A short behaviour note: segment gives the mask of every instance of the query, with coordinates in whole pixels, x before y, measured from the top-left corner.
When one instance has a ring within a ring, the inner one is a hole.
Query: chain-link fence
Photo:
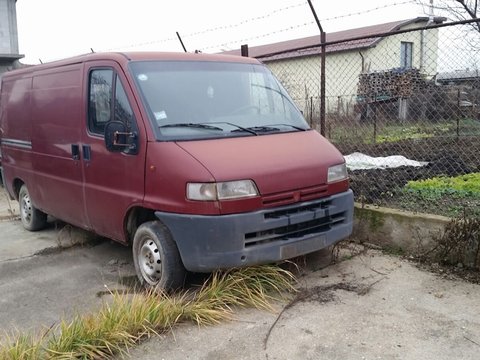
[[[308,121],[340,149],[346,158],[350,172],[351,184],[358,202],[454,216],[466,210],[480,215],[480,47],[477,41],[480,37],[467,23],[445,24],[445,18],[418,18],[414,20],[362,28],[359,33],[347,32],[327,34],[325,57],[326,63],[324,128],[320,129],[321,50],[319,46],[289,50],[259,58],[270,67],[290,93]],[[367,34],[360,39],[359,34]]]

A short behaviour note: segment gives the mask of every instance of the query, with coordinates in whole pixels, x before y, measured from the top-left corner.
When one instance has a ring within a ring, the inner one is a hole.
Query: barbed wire
[[[312,21],[301,24],[299,24],[278,30],[274,31],[268,33],[247,38],[239,40],[226,42],[219,44],[201,48],[202,51],[212,49],[218,48],[227,47],[234,44],[243,43],[247,41],[255,40],[278,34],[284,32],[296,29],[314,24],[316,22]],[[320,19],[320,22],[325,22],[333,20],[338,20],[344,18],[361,15],[387,8],[403,5],[410,3],[417,3],[416,0],[407,0],[403,1],[397,2],[391,4],[379,6],[377,7],[360,11],[332,17],[328,18]]]
[[[213,27],[183,35],[184,38],[193,37],[218,31],[232,29],[257,21],[269,18],[276,14],[306,5],[305,1],[294,4],[274,10],[270,13],[245,19],[235,24],[223,25]],[[307,26],[314,24],[313,20],[302,24],[299,24],[264,34],[239,40],[226,42],[201,48],[202,51],[217,48],[225,47],[232,44],[236,44],[251,40],[255,40]],[[417,4],[417,0],[405,0],[383,5],[368,9],[337,16],[322,19],[319,21],[327,22],[365,14],[387,8],[413,3]],[[109,51],[125,48],[131,48],[141,46],[163,43],[176,40],[178,38],[172,37],[167,38],[132,44],[106,49]]]
[[[226,42],[219,44],[206,47],[199,49],[202,51],[206,50],[219,48],[226,47],[233,44],[244,43],[251,40],[255,40],[263,38],[292,30],[311,25],[315,22],[313,21],[305,23],[299,24],[285,28],[271,32],[239,40],[237,40]]]
[[[171,38],[166,38],[159,40],[154,40],[146,42],[132,44],[128,45],[124,45],[103,50],[101,51],[112,51],[122,49],[139,47],[140,46],[151,45],[155,44],[164,43],[171,41],[177,40],[179,38],[173,37],[169,37]]]
[[[407,4],[409,3],[413,3],[417,4],[417,0],[404,0],[406,1],[397,2],[385,5],[380,6],[373,8],[359,11],[333,17],[322,19],[319,20],[322,21],[327,21],[336,20],[349,17],[361,15],[365,14],[379,10]]]
[[[191,37],[207,33],[221,30],[225,30],[235,28],[255,21],[260,20],[266,19],[276,14],[295,8],[306,5],[306,1],[302,1],[302,2],[282,8],[274,10],[267,14],[254,17],[246,19],[234,24],[224,25],[211,28],[188,34],[185,35],[185,37]]]
[[[183,35],[184,38],[193,37],[217,31],[232,29],[255,21],[260,20],[266,19],[276,14],[295,8],[306,5],[306,1],[301,1],[303,2],[298,3],[274,10],[267,14],[253,17],[245,19],[235,24],[221,25],[190,33]],[[106,50],[109,51],[114,50],[122,48],[128,48],[140,46],[149,45],[160,43],[164,43],[170,41],[177,40],[176,36],[167,38],[145,42],[137,43],[113,48]]]

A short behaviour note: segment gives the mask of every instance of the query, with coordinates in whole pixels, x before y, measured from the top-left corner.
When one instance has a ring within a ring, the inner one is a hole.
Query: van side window
[[[125,91],[120,80],[113,70],[109,69],[100,69],[91,71],[90,76],[89,107],[89,128],[90,132],[103,135],[104,133],[105,124],[111,120],[123,122],[129,131],[136,131],[136,125],[134,119],[133,111],[130,105]]]
[[[103,134],[106,123],[111,120],[112,96],[113,70],[103,69],[93,70],[90,74],[89,105],[89,130],[94,133]]]
[[[119,121],[124,123],[129,131],[134,129],[131,127],[135,127],[135,123],[133,119],[133,111],[128,101],[128,99],[124,89],[120,81],[117,76],[115,88],[115,97],[114,120]]]

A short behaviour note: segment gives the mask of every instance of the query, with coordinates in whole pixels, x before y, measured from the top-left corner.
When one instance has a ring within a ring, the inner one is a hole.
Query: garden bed
[[[397,168],[350,171],[351,187],[355,194],[355,198],[357,202],[421,212],[450,216],[459,216],[465,211],[480,215],[480,197],[473,196],[467,192],[437,192],[407,191],[404,186],[410,181],[429,179],[435,177],[454,177],[460,175],[480,172],[480,136],[465,136],[458,138],[454,137],[414,139],[410,139],[393,142],[384,142],[380,144],[335,144],[345,156],[354,152],[359,152],[375,157],[379,156],[402,155],[410,159],[429,163],[425,166],[421,167],[402,166]]]

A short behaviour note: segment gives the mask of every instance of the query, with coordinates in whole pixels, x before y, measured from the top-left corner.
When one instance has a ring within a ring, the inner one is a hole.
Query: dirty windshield
[[[176,61],[149,61],[147,62],[132,62],[131,68],[137,84],[142,94],[143,101],[159,140],[182,140],[245,136],[257,136],[278,133],[304,131],[309,128],[302,115],[284,89],[265,66],[257,64],[218,62]]]

